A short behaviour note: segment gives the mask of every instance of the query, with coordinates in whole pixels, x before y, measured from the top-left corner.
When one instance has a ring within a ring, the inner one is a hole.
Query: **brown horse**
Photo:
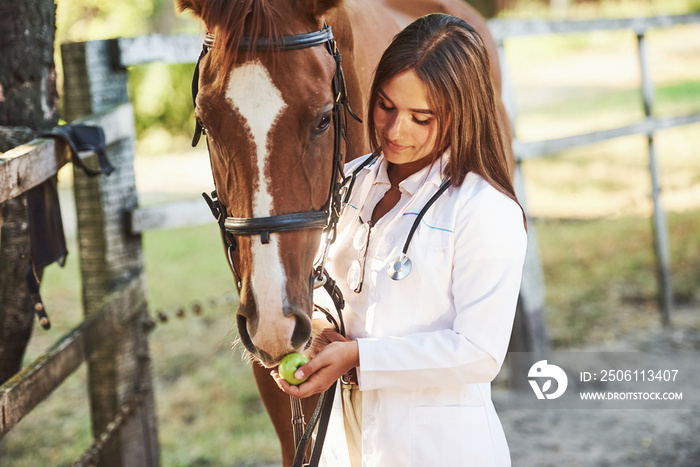
[[[178,0],[180,10],[189,10],[202,19],[208,32],[213,33],[196,70],[196,117],[207,136],[212,170],[222,217],[234,218],[236,227],[223,234],[241,299],[237,315],[239,336],[247,351],[259,362],[252,365],[260,393],[280,439],[284,465],[290,465],[294,452],[289,402],[268,373],[286,353],[304,350],[311,340],[315,256],[321,242],[322,230],[293,220],[329,207],[333,184],[339,177],[333,166],[334,144],[339,144],[335,130],[340,123],[332,108],[342,90],[347,89],[348,105],[363,117],[374,67],[393,36],[417,17],[436,11],[462,17],[479,31],[491,52],[493,81],[500,90],[500,73],[496,47],[485,22],[472,7],[459,0]],[[322,32],[325,25],[330,25],[338,49],[342,54],[344,85],[340,90],[330,84],[337,78],[333,46],[283,47],[284,39]],[[369,152],[362,124],[349,118],[345,124],[345,155],[346,161]],[[282,219],[293,227],[278,230],[263,226]],[[305,411],[311,411],[315,401],[305,401]],[[251,227],[251,219],[263,219]]]

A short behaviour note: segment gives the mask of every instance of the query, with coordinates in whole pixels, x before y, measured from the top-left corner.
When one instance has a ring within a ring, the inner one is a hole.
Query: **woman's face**
[[[395,164],[403,164],[416,161],[431,154],[435,148],[438,130],[437,116],[429,105],[426,87],[413,70],[407,70],[386,81],[379,89],[373,115],[380,145],[387,160]]]

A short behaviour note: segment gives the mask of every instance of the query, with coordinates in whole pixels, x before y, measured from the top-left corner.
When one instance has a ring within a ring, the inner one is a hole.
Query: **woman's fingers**
[[[287,394],[296,398],[302,399],[311,396],[311,395],[320,393],[326,390],[335,381],[331,381],[325,389],[317,383],[318,378],[314,376],[313,381],[311,378],[305,382],[298,386],[292,385],[282,378],[276,370],[272,370],[271,375],[281,390]]]
[[[282,378],[278,371],[275,369],[270,372],[271,375],[280,389],[287,394],[294,397],[301,398],[306,397],[301,395],[300,396],[300,391],[298,386],[292,385]]]
[[[302,398],[325,391],[351,368],[357,365],[357,344],[354,340],[350,342],[335,342],[324,348],[317,356],[295,371],[295,378],[300,379],[309,378],[305,382],[298,386],[291,385],[280,376],[277,370],[273,370],[271,374],[282,391],[294,397]]]
[[[348,339],[337,332],[333,326],[325,320],[315,319],[313,321],[313,337],[311,347],[305,351],[306,356],[312,359],[322,351],[329,344],[337,341],[346,342],[350,339]]]
[[[318,358],[315,358],[298,368],[294,374],[294,377],[298,380],[303,380],[309,377],[313,374],[318,370]]]

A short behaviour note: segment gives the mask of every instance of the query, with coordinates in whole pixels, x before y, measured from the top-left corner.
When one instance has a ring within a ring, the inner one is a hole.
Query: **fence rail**
[[[600,142],[621,137],[640,134],[648,135],[660,130],[687,125],[700,122],[700,114],[693,114],[688,116],[659,118],[649,117],[640,122],[630,125],[607,130],[603,130],[579,135],[539,141],[521,141],[516,139],[513,144],[514,150],[520,160],[525,160],[549,156],[576,147]]]
[[[94,314],[60,339],[49,349],[0,387],[0,437],[10,430],[38,404],[42,401],[96,351],[105,343],[120,333],[146,305],[144,298],[143,282],[141,278],[136,278],[121,286],[107,296]]]
[[[87,362],[92,433],[96,438],[106,431],[123,406],[137,394],[141,402],[120,425],[118,436],[104,441],[97,464],[101,466],[160,465],[153,393],[151,389],[150,361],[146,329],[143,324],[148,319],[140,236],[129,233],[127,215],[137,204],[134,170],[134,111],[128,97],[126,68],[115,65],[113,40],[62,45],[66,120],[101,126],[105,132],[106,153],[115,170],[109,177],[88,177],[78,169],[74,171],[73,187],[77,211],[84,322],[64,336],[45,353],[0,387],[0,438],[11,429],[83,362]],[[0,155],[0,203],[19,195],[51,178],[70,160],[65,142],[40,138]],[[77,155],[88,165],[97,164],[93,152]]]
[[[0,203],[13,198],[44,182],[55,175],[66,163],[70,162],[70,152],[64,143],[48,138],[37,138],[27,143],[0,154]],[[100,114],[77,120],[73,123],[79,123],[99,126],[104,129],[106,145],[110,145],[129,136],[133,131],[134,122],[133,109],[130,103],[126,103],[117,106]],[[80,156],[88,156],[88,152]]]
[[[660,130],[700,122],[700,113],[676,117],[656,118],[652,116],[654,88],[650,75],[646,47],[646,34],[649,29],[700,23],[700,12],[686,15],[583,21],[543,21],[493,20],[488,23],[497,42],[502,65],[503,91],[503,100],[510,117],[514,135],[513,150],[517,161],[548,156],[567,149],[630,135],[640,134],[647,136],[651,194],[654,212],[652,218],[657,275],[659,308],[663,325],[670,325],[673,306],[672,281],[667,228],[664,210],[660,199],[661,185],[655,151],[653,134]],[[637,51],[641,75],[640,97],[645,113],[645,119],[632,125],[560,138],[536,141],[520,141],[515,131],[516,110],[514,100],[514,91],[510,80],[504,46],[505,41],[517,37],[548,34],[564,34],[612,30],[633,30],[637,37]],[[518,163],[516,178],[516,190],[521,201],[525,200],[524,180]],[[524,282],[528,282],[527,263],[527,258]]]
[[[700,13],[690,13],[692,14],[615,19],[554,21],[538,20],[495,19],[488,21],[490,31],[498,43],[502,43],[506,39],[525,36],[559,34],[580,33],[584,32],[620,30],[631,30],[638,34],[644,34],[648,29],[657,28],[667,28],[679,25],[696,23],[700,22]]]
[[[171,64],[193,63],[199,55],[202,49],[202,37],[195,35],[183,35],[169,36],[157,34],[128,38],[121,38],[115,39],[118,52],[118,62],[120,67],[125,67],[155,62],[161,62]]]

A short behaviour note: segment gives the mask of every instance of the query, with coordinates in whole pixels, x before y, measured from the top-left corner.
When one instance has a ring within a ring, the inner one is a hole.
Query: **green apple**
[[[279,365],[278,371],[281,377],[293,385],[299,385],[308,379],[299,380],[294,377],[294,375],[297,369],[305,364],[309,361],[307,357],[299,353],[290,353],[283,357]]]

